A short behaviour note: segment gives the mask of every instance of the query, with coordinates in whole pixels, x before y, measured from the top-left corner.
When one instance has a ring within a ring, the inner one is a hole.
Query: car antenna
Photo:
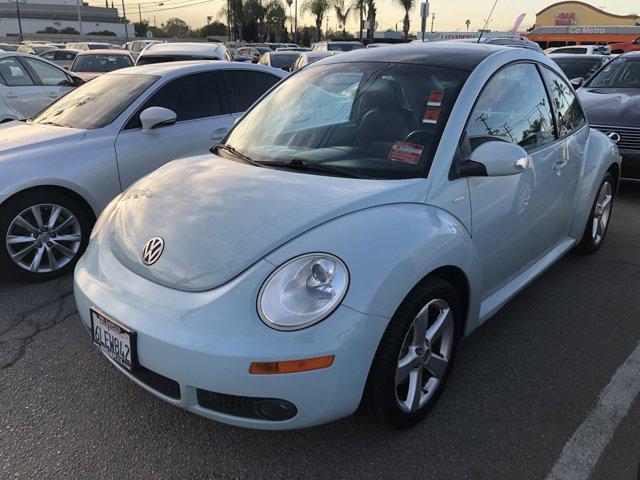
[[[485,24],[483,28],[480,33],[480,34],[476,43],[480,43],[480,41],[484,32],[485,32],[489,22],[491,18],[495,8],[499,0],[495,0],[494,4],[487,19],[486,18]]]

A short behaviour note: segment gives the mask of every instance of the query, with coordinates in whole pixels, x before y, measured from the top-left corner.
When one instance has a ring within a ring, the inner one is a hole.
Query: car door
[[[26,119],[38,113],[50,103],[44,90],[33,77],[24,65],[22,65],[16,56],[0,57],[0,78],[2,85],[0,92],[4,101],[8,108],[12,110],[19,119]]]
[[[226,95],[222,89],[218,71],[193,73],[169,81],[157,89],[130,118],[117,137],[115,146],[122,187],[125,188],[133,182],[168,162],[180,157],[207,152],[233,124],[233,117],[229,115],[226,100]],[[152,106],[157,106],[167,108],[175,112],[177,120],[175,124],[155,129],[151,133],[142,132],[139,116],[142,111]]]
[[[226,69],[222,71],[225,79],[226,89],[229,94],[229,105],[230,111],[235,120],[273,86],[281,79],[279,77],[270,73],[245,69],[240,70]],[[220,141],[226,133],[221,131]]]
[[[486,141],[503,141],[517,144],[525,149],[529,157],[529,168],[518,175],[468,178],[472,212],[472,236],[480,257],[483,279],[483,297],[488,296],[524,270],[559,243],[566,230],[564,195],[564,180],[558,176],[553,166],[562,158],[562,142],[558,141],[550,101],[541,76],[536,66],[530,63],[517,63],[502,68],[488,81],[479,97],[469,118],[463,143],[465,157]]]
[[[569,232],[572,220],[574,216],[577,202],[577,194],[581,178],[589,134],[586,117],[573,88],[561,77],[551,70],[545,67],[541,67],[551,98],[560,139],[563,147],[563,157],[556,162],[554,167],[560,184],[558,195],[562,200],[564,207],[563,215],[565,226],[565,233]]]
[[[43,107],[43,108],[59,98],[74,88],[71,78],[62,68],[55,66],[35,58],[23,57],[20,59],[31,69],[32,77],[34,73],[43,88],[48,102]]]

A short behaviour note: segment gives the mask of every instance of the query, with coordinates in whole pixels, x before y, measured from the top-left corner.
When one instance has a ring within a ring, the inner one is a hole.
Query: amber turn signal
[[[334,359],[334,355],[326,356],[307,359],[276,362],[253,362],[250,367],[249,374],[279,374],[301,372],[326,368],[332,366]]]

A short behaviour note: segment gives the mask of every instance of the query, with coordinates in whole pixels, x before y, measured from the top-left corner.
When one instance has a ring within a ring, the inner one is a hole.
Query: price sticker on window
[[[432,107],[439,107],[441,106],[443,101],[444,93],[443,91],[432,91],[429,96],[427,104],[427,106]]]
[[[424,146],[407,142],[399,141],[395,141],[388,156],[390,160],[403,162],[413,165],[417,165],[424,149]]]
[[[428,124],[437,124],[439,117],[441,109],[440,108],[432,107],[428,107],[425,111],[425,113],[422,122]]]

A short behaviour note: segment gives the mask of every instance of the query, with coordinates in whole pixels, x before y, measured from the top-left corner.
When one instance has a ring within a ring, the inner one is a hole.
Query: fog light
[[[318,357],[307,359],[277,362],[254,362],[251,364],[249,373],[254,374],[279,374],[301,372],[326,368],[331,366],[335,357],[332,355],[330,356]]]
[[[280,421],[289,419],[296,415],[297,411],[296,407],[288,401],[275,399],[268,399],[257,402],[255,405],[256,412],[258,417],[269,420]]]

